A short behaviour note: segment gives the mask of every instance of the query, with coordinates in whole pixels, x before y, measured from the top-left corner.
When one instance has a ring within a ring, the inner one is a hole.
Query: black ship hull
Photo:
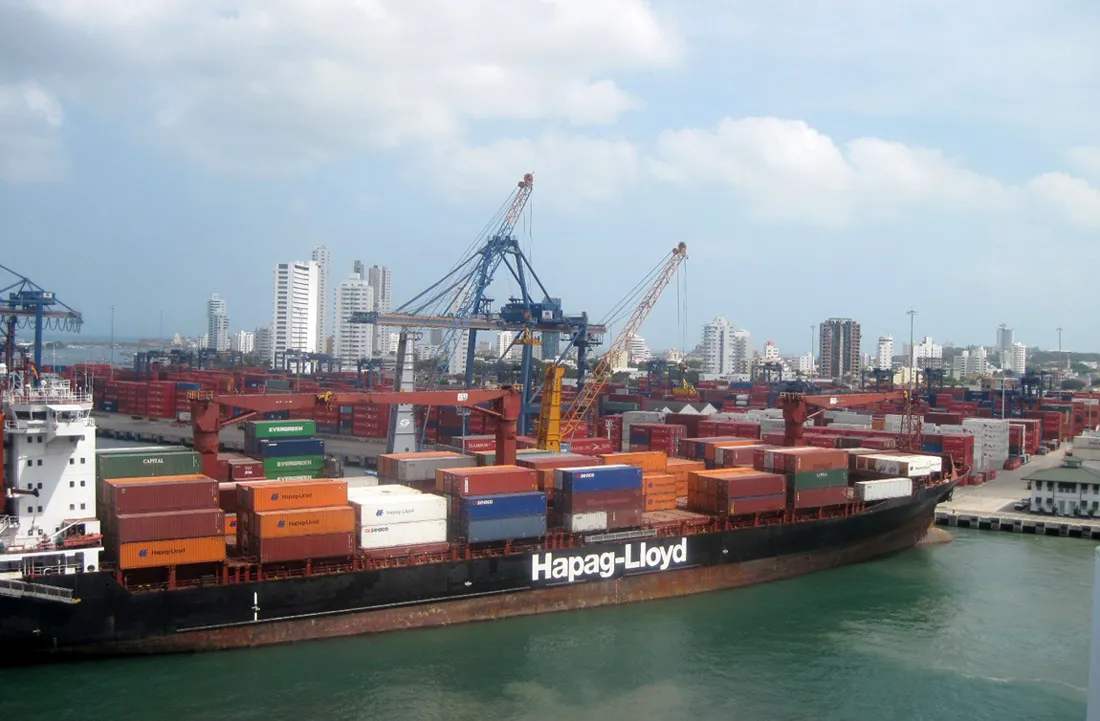
[[[167,591],[132,593],[118,584],[113,574],[100,572],[35,580],[73,589],[76,604],[0,595],[0,641],[8,664],[98,655],[128,655],[226,649],[494,619],[688,595],[782,579],[874,558],[912,547],[920,541],[932,523],[935,506],[950,494],[954,482],[920,490],[914,497],[883,502],[855,515],[690,535],[598,544],[534,555],[523,554]]]

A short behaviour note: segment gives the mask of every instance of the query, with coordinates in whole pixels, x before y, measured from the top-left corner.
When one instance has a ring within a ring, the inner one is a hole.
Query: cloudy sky
[[[877,2],[870,0],[559,0],[154,1],[10,0],[0,4],[0,259],[85,312],[87,334],[106,332],[113,303],[120,334],[155,335],[162,310],[166,332],[199,333],[210,292],[228,298],[232,328],[251,328],[270,319],[272,267],[327,243],[340,278],[356,259],[393,268],[395,299],[404,301],[447,271],[528,170],[535,174],[535,190],[519,231],[545,284],[571,310],[601,317],[680,240],[690,246],[680,314],[672,287],[642,331],[657,348],[679,344],[680,324],[692,346],[703,323],[718,314],[789,351],[808,351],[810,325],[832,315],[860,319],[866,336],[909,336],[907,309],[917,309],[917,334],[960,343],[993,343],[997,324],[1007,321],[1028,344],[1054,347],[1062,325],[1066,347],[1100,351],[1092,279],[1100,254],[1100,6],[1087,0]]]

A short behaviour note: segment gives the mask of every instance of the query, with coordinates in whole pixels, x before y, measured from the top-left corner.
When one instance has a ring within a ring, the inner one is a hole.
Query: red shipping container
[[[715,463],[717,467],[727,468],[740,467],[752,467],[754,460],[754,455],[756,450],[778,449],[774,446],[767,446],[761,445],[730,447],[724,447],[715,449]]]
[[[560,508],[566,513],[579,513],[609,510],[629,510],[642,507],[644,497],[640,489],[623,489],[619,490],[577,493],[566,493],[556,496]]]
[[[715,479],[715,490],[718,496],[730,499],[759,496],[763,496],[786,493],[786,479],[784,475],[769,473],[759,473],[750,475],[746,474],[723,479]]]
[[[225,512],[219,508],[205,508],[154,513],[126,514],[116,516],[113,520],[113,537],[115,543],[130,543],[204,537],[219,535],[225,535]]]
[[[351,532],[260,539],[250,535],[246,536],[248,553],[258,559],[260,563],[284,562],[288,561],[353,556],[356,549],[356,534]]]
[[[754,467],[760,470],[792,473],[806,471],[829,470],[848,467],[848,453],[842,450],[806,447],[797,449],[767,450],[759,449],[754,452]]]
[[[248,458],[228,460],[230,480],[237,481],[260,480],[264,478],[264,469],[263,462]]]
[[[558,456],[527,458],[518,458],[516,464],[521,467],[530,468],[538,470],[561,468],[596,466],[601,465],[600,459],[593,456],[565,454]]]
[[[785,434],[781,432],[772,432],[770,433],[762,433],[760,439],[764,444],[778,446],[782,446],[785,442]]]
[[[171,480],[156,480],[133,482],[105,482],[105,499],[109,508],[113,509],[115,514],[132,514],[200,508],[218,508],[219,489],[217,481],[203,476],[189,476]]]
[[[585,455],[597,455],[615,452],[620,448],[613,447],[611,441],[606,438],[574,438],[568,442],[570,452]]]
[[[622,509],[606,510],[607,518],[607,526],[608,530],[615,529],[629,528],[641,526],[644,521],[644,511],[640,508],[634,509]]]
[[[224,511],[228,513],[235,513],[238,509],[238,497],[237,484],[233,482],[224,482],[219,484],[219,507]]]
[[[536,491],[538,486],[536,472],[532,469],[515,466],[493,466],[489,467],[459,468],[455,469],[440,469],[436,472],[441,476],[444,493],[459,496],[487,495]]]
[[[720,499],[726,503],[724,515],[742,515],[786,510],[787,497],[785,493],[771,495],[731,499]]]
[[[852,490],[849,486],[838,486],[803,490],[794,492],[794,508],[799,509],[821,507],[846,504],[851,500]]]

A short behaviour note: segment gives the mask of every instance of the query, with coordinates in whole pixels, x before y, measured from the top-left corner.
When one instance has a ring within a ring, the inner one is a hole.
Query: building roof
[[[1079,483],[1100,484],[1100,470],[1083,466],[1063,466],[1054,467],[1038,470],[1023,477],[1024,481],[1045,481],[1061,483]]]

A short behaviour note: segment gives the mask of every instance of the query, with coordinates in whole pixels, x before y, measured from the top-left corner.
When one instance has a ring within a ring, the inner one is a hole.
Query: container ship
[[[731,436],[686,437],[683,431],[649,429],[662,450],[587,454],[515,448],[519,395],[508,387],[493,391],[206,397],[192,397],[193,448],[147,447],[97,450],[91,400],[62,381],[46,377],[39,384],[10,388],[3,397],[6,510],[0,533],[0,638],[8,664],[83,657],[219,650],[462,623],[676,597],[782,579],[879,557],[917,545],[964,470],[947,455],[861,447],[810,447],[801,442],[805,404],[795,397],[786,410],[787,445]],[[376,478],[325,478],[324,445],[311,421],[259,421],[265,408],[358,403],[394,404],[400,402],[487,408],[499,419],[493,453],[457,450],[381,455]],[[245,455],[218,455],[218,429],[239,422],[246,425]]]

